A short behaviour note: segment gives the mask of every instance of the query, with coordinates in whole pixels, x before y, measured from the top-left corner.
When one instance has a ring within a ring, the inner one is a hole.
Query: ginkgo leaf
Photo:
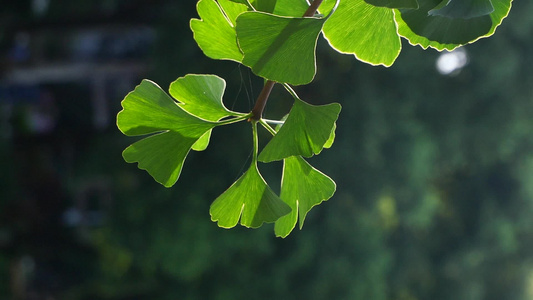
[[[417,0],[365,0],[367,3],[375,6],[393,8],[405,8],[418,9],[419,6]]]
[[[211,121],[218,121],[224,117],[243,115],[229,110],[224,105],[222,99],[226,86],[226,82],[221,78],[215,75],[193,74],[188,74],[171,83],[169,90],[170,95],[179,101],[178,105],[189,113],[206,120]],[[211,130],[209,130],[193,145],[192,149],[196,151],[202,151],[207,148],[211,134]]]
[[[305,13],[309,6],[306,0],[277,0],[276,5],[272,13],[279,16],[296,17],[302,17],[304,13]]]
[[[265,147],[259,156],[259,160],[263,162],[269,162],[283,159],[292,156],[300,155],[306,157],[310,157],[321,152],[324,147],[332,137],[332,132],[341,109],[340,105],[336,103],[318,106],[308,104],[296,98],[294,104],[286,120],[275,136],[269,142]]]
[[[242,63],[250,67],[255,74],[269,80],[297,85],[306,84],[312,81],[316,72],[316,59],[315,54],[317,39],[325,20],[318,18],[294,18],[277,16],[261,12],[245,12],[238,17],[236,30],[239,44],[244,55]]]
[[[175,184],[181,172],[184,161],[191,148],[198,138],[188,137],[183,136],[178,132],[168,131],[145,138],[127,147],[123,152],[124,160],[129,163],[138,162],[139,169],[145,170],[158,182],[166,187],[170,187]]]
[[[276,5],[277,0],[251,0],[251,4],[253,5],[256,10],[263,12],[271,13],[273,12]]]
[[[239,3],[247,5],[252,4],[247,0],[229,0],[232,2]]]
[[[492,5],[491,0],[472,0],[468,1],[462,0],[444,0],[437,7],[433,9],[428,12],[429,15],[440,16],[452,18],[460,18],[467,19],[479,17],[483,16],[488,15],[494,11],[494,7]]]
[[[195,151],[202,151],[206,150],[209,144],[212,131],[212,130],[213,129],[209,130],[203,135],[192,145],[191,149]]]
[[[275,224],[275,232],[276,236],[284,237],[288,236],[295,226],[299,218],[299,228],[302,229],[306,215],[313,207],[331,198],[335,192],[336,188],[335,182],[330,178],[313,167],[300,156],[295,156],[284,159],[284,164],[280,198],[292,208],[292,212],[278,219]]]
[[[206,56],[215,59],[219,59],[232,60],[240,63],[242,59],[242,54],[237,43],[235,28],[235,20],[239,14],[248,10],[248,6],[227,0],[200,0],[197,4],[197,10],[201,19],[191,19],[190,26],[193,32],[195,40]]]
[[[335,122],[331,132],[330,136],[324,145],[324,148],[329,149],[333,145],[336,135],[335,133],[336,129],[336,124]]]
[[[122,102],[123,110],[117,114],[117,127],[126,135],[131,136],[151,134],[155,134],[131,145],[123,151],[123,157],[129,163],[138,162],[139,168],[146,170],[158,182],[167,187],[172,186],[177,180],[180,174],[182,166],[186,156],[194,143],[208,131],[213,128],[216,124],[196,117],[186,112],[156,84],[149,80],[145,80],[126,96]]]
[[[441,2],[441,0],[419,0],[420,6],[420,10],[394,10],[395,18],[398,25],[398,33],[410,41],[408,42],[413,45],[419,45],[425,49],[430,47],[440,51],[445,49],[450,51],[462,45],[472,43],[481,38],[487,37],[492,35],[510,11],[512,0],[491,0],[494,11],[488,15],[467,19],[446,17],[438,15],[429,15],[429,11],[436,8]]]
[[[179,78],[170,84],[169,91],[170,95],[178,101],[181,108],[198,117],[210,121],[216,121],[229,116],[237,116],[241,114],[228,110],[223,103],[223,96],[226,86],[226,82],[221,78],[215,75],[191,74]]]
[[[324,36],[327,40],[332,48],[341,53],[348,54],[352,54],[358,59],[369,64],[376,65],[391,66],[401,51],[401,42],[397,30],[392,10],[385,7],[377,7],[367,3],[363,0],[342,0],[333,15],[326,22],[323,29]],[[334,0],[329,0],[323,4],[326,11],[333,4]]]
[[[218,222],[218,226],[225,228],[230,228],[235,226],[240,220],[240,224],[246,227],[258,228],[265,222],[269,223],[274,222],[291,211],[289,206],[282,201],[271,189],[260,174],[257,168],[257,161],[253,160],[252,164],[245,174],[238,179],[234,184],[213,202],[210,208],[211,220]]]

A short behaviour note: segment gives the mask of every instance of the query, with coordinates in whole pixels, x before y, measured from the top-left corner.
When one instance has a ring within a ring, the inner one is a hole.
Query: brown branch
[[[304,14],[303,17],[310,17],[314,16],[318,8],[321,4],[324,1],[322,0],[314,0],[311,4],[307,10]]]
[[[270,94],[275,83],[274,81],[268,80],[265,84],[260,94],[257,99],[254,107],[251,112],[252,112],[252,114],[251,119],[256,120],[260,120],[262,117],[263,112],[267,102]]]
[[[254,107],[251,112],[252,114],[251,119],[256,120],[261,120],[263,112],[271,92],[273,87],[276,82],[269,80],[265,84],[262,90],[255,103]],[[314,0],[302,17],[310,17],[314,16],[318,8],[324,0]]]

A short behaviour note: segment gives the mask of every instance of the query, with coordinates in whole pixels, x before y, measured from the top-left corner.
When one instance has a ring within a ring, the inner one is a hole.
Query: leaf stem
[[[283,85],[287,91],[291,94],[291,96],[295,99],[301,100],[297,94],[292,88],[289,84],[285,83]]]
[[[265,119],[263,118],[261,119],[267,123],[277,125],[283,125],[284,123],[284,121],[279,120],[275,120]]]
[[[267,80],[260,94],[257,99],[254,107],[251,112],[250,120],[261,120],[263,112],[271,92],[273,87],[277,83],[271,80]],[[318,8],[324,0],[314,0],[302,17],[312,17],[316,12]]]
[[[264,128],[268,131],[274,136],[276,135],[276,131],[263,119],[260,119],[259,121]]]
[[[253,135],[253,153],[252,164],[257,164],[258,150],[258,141],[257,122],[259,121],[253,120],[250,122],[252,123]]]
[[[263,112],[267,102],[270,94],[275,83],[274,81],[268,80],[265,84],[260,94],[257,99],[254,107],[251,112],[252,114],[251,119],[256,120],[256,121],[261,119],[262,117]]]
[[[251,114],[244,114],[246,115],[239,116],[225,120],[214,123],[217,125],[215,126],[227,125],[243,121],[249,119],[251,116]]]

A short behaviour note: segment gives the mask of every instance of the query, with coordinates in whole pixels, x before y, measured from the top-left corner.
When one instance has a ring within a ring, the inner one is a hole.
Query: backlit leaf
[[[218,0],[218,4],[215,0],[200,0],[197,4],[197,10],[201,19],[191,19],[190,25],[194,35],[195,40],[206,56],[215,59],[221,59],[232,60],[240,63],[242,59],[242,54],[237,43],[235,28],[235,19],[239,14],[248,10],[248,6],[227,0]]]
[[[305,13],[309,6],[306,0],[277,0],[276,5],[273,12],[274,15],[292,17],[302,17],[304,13]]]
[[[445,5],[441,5],[433,9],[428,12],[429,15],[440,16],[452,18],[460,18],[467,19],[479,17],[483,16],[488,15],[494,11],[494,7],[492,5],[491,0],[444,0],[440,3]]]
[[[318,37],[325,19],[313,18],[294,18],[277,16],[260,12],[245,12],[238,17],[236,30],[239,44],[244,54],[242,63],[250,67],[255,74],[270,80],[297,85],[306,84],[312,81],[316,72],[315,51]]]
[[[251,0],[251,2],[255,9],[262,12],[272,13],[273,12],[276,5],[277,0]]]
[[[277,236],[286,237],[293,229],[298,219],[300,230],[303,226],[307,214],[311,208],[332,197],[336,190],[336,186],[333,180],[310,165],[301,156],[295,156],[284,159],[284,164],[280,198],[291,207],[292,211],[286,215],[277,220],[275,224],[275,232]]]
[[[407,8],[418,9],[418,4],[417,0],[365,0],[367,3],[375,6],[393,8]]]
[[[179,106],[188,112],[200,118],[210,121],[217,121],[225,117],[239,115],[239,114],[228,110],[224,105],[222,99],[226,85],[225,81],[221,78],[215,75],[207,75],[189,74],[171,83],[169,90],[170,95],[179,101]]]
[[[207,148],[210,141],[212,130],[208,130],[205,134],[198,139],[192,146],[191,149],[195,151],[203,151]]]
[[[259,156],[259,160],[263,162],[269,162],[283,159],[292,156],[300,155],[306,157],[310,157],[321,152],[331,139],[334,126],[340,112],[341,106],[336,103],[326,105],[318,106],[308,104],[296,98],[294,104],[286,120],[275,136],[269,142],[265,147]]]
[[[494,11],[488,15],[469,19],[451,18],[436,15],[436,16],[429,15],[429,11],[435,8],[442,0],[419,0],[420,6],[420,10],[394,10],[395,14],[395,19],[398,25],[398,33],[402,36],[409,40],[412,45],[419,45],[425,49],[429,47],[439,50],[452,50],[462,45],[472,43],[481,38],[491,36],[502,21],[508,14],[510,10],[512,0],[492,0],[492,4]]]
[[[260,174],[257,168],[257,162],[254,160],[247,172],[242,176],[227,190],[212,203],[210,210],[212,220],[218,222],[218,226],[225,228],[230,228],[235,226],[240,220],[240,224],[246,227],[258,228],[265,222],[273,222],[290,212],[290,207],[281,200],[269,187]]]
[[[134,90],[128,94],[122,102],[123,109],[117,116],[117,126],[124,134],[130,136],[154,134],[129,146],[123,153],[123,157],[129,163],[138,162],[139,168],[146,170],[158,182],[167,187],[172,186],[177,180],[180,174],[182,166],[186,156],[194,143],[217,124],[194,117],[186,112],[156,84],[148,80],[144,80]]]
[[[326,22],[323,29],[324,35],[332,48],[341,53],[348,54],[352,54],[358,59],[364,62],[374,65],[378,65],[391,66],[401,51],[401,43],[400,38],[397,33],[396,25],[392,10],[385,7],[377,7],[367,3],[363,0],[342,0],[333,15]],[[330,7],[334,1],[330,0],[324,3],[326,9]]]

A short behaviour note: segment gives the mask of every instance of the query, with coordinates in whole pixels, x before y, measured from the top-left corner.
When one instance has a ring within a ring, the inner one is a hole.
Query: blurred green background
[[[295,88],[303,99],[314,104],[337,102],[343,105],[334,146],[309,162],[337,181],[336,196],[311,211],[302,231],[296,230],[286,239],[274,238],[272,224],[256,230],[238,228],[225,231],[209,220],[209,204],[243,173],[251,154],[250,127],[244,123],[215,130],[209,149],[189,155],[179,182],[169,190],[158,184],[145,172],[123,161],[121,151],[136,139],[124,137],[114,125],[121,99],[143,78],[150,78],[166,89],[171,81],[188,73],[213,73],[227,79],[226,106],[245,112],[251,109],[263,82],[237,63],[207,60],[193,41],[188,22],[196,16],[195,1],[85,0],[68,1],[30,0],[3,3],[0,13],[0,299],[16,299],[389,299],[408,300],[431,299],[533,299],[533,44],[533,1],[518,0],[496,34],[452,53],[428,51],[404,43],[404,50],[392,68],[373,67],[331,50],[323,39],[318,44],[318,74],[311,85]],[[288,111],[292,99],[279,87],[275,88],[266,112],[267,118],[278,118]],[[259,165],[268,181],[279,191],[280,166]]]

